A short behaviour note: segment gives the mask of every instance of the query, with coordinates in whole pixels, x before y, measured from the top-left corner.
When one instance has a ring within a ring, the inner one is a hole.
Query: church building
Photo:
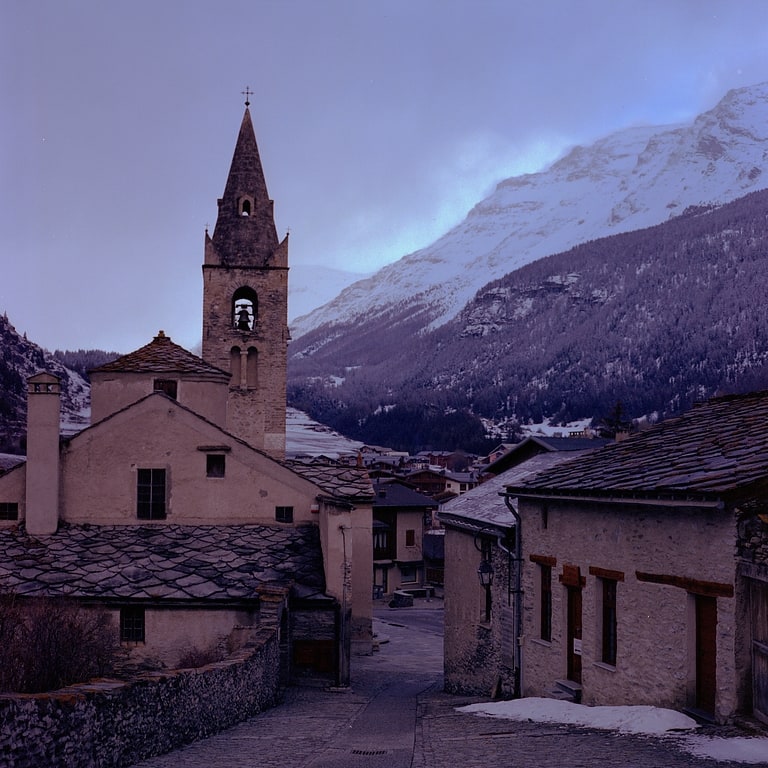
[[[249,630],[271,626],[280,632],[284,675],[322,676],[335,685],[347,685],[352,652],[370,652],[372,645],[372,487],[365,471],[352,467],[306,465],[286,460],[286,406],[288,239],[279,240],[247,102],[212,236],[206,230],[203,270],[202,358],[182,348],[161,330],[147,345],[91,372],[92,424],[71,438],[60,438],[60,381],[44,370],[28,380],[28,451],[26,460],[0,475],[0,587],[25,598],[66,596],[110,611],[131,661],[149,668],[173,667],[189,651],[216,648],[224,653],[247,641]]]

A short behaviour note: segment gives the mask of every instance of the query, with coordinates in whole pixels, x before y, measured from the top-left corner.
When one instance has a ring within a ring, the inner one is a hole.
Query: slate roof
[[[229,380],[230,374],[208,363],[175,343],[161,330],[151,342],[135,351],[120,357],[115,360],[93,369],[92,372],[155,373],[188,373]]]
[[[749,394],[716,398],[698,405],[682,416],[662,423],[620,442],[608,445],[587,455],[541,473],[510,488],[510,492],[588,495],[663,497],[678,498],[688,496],[716,499],[727,493],[768,479],[768,390]]]
[[[25,463],[27,457],[11,454],[4,454],[0,453],[0,475],[20,464]]]
[[[98,599],[146,599],[228,601],[254,597],[256,588],[263,585],[295,582],[295,593],[304,597],[324,591],[322,555],[317,526],[281,527],[250,525],[226,526],[184,526],[174,525],[114,526],[74,525],[62,523],[56,534],[38,538],[30,537],[21,526],[0,529],[0,586],[26,596],[67,596]]]
[[[509,511],[501,495],[508,485],[521,483],[525,479],[546,469],[575,459],[572,452],[548,452],[539,454],[497,476],[492,477],[473,489],[449,501],[441,506],[438,517],[444,524],[476,531],[489,527],[510,528],[515,526],[515,518]]]
[[[374,492],[373,509],[388,508],[436,508],[436,502],[430,497],[420,493],[409,487],[395,481],[376,481],[373,486]]]
[[[287,460],[284,464],[298,474],[319,486],[330,496],[334,498],[340,498],[353,503],[370,503],[373,497],[373,489],[367,471],[362,468],[333,464],[326,465],[306,464],[300,461]]]

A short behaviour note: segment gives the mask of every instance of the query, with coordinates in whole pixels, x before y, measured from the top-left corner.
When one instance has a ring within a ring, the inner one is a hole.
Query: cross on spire
[[[240,93],[246,97],[245,104],[246,108],[250,105],[250,101],[249,98],[251,94],[252,96],[254,92],[250,90],[249,85],[248,87],[247,85],[245,90]]]

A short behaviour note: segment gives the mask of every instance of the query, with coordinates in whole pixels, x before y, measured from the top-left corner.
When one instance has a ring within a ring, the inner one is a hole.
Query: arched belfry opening
[[[249,195],[242,195],[238,201],[238,212],[240,216],[248,217],[252,215],[254,208],[254,199]]]
[[[253,289],[246,287],[241,287],[234,293],[232,301],[232,310],[233,326],[237,331],[250,332],[254,330],[258,314],[258,302],[256,293]]]

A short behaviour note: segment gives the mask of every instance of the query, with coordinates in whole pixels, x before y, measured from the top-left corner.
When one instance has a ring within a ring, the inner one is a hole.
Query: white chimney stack
[[[57,530],[59,513],[59,442],[61,386],[59,377],[46,373],[38,373],[28,379],[27,451],[26,472],[26,509],[25,516],[27,532],[34,535],[54,534]]]

